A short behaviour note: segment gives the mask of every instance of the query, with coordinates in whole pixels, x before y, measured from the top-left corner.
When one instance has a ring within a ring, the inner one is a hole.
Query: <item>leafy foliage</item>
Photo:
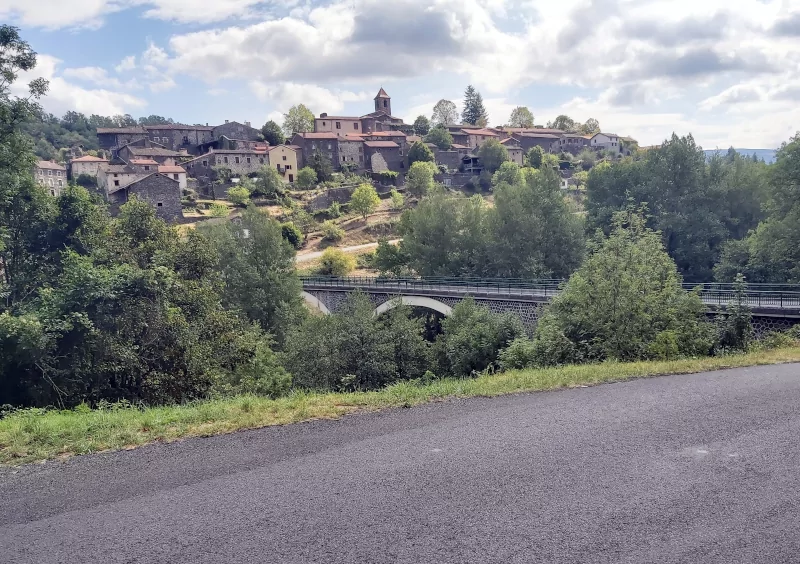
[[[323,240],[329,242],[339,242],[345,237],[345,230],[331,220],[327,220],[322,225]]]
[[[536,169],[540,169],[542,166],[544,155],[544,151],[540,146],[536,145],[529,150],[526,155],[526,161],[529,166]]]
[[[450,150],[453,144],[453,138],[449,131],[443,127],[437,126],[432,128],[428,134],[423,140],[427,143],[432,143],[442,150]]]
[[[427,194],[434,187],[434,176],[437,171],[432,162],[415,162],[410,166],[409,171],[406,177],[406,189],[409,194],[416,197],[421,197]]]
[[[320,390],[341,390],[345,391],[377,389],[397,381],[420,378],[425,372],[428,359],[428,346],[422,338],[422,324],[420,320],[411,318],[409,308],[399,306],[378,317],[374,315],[375,307],[363,293],[351,294],[339,310],[330,316],[308,318],[293,334],[286,355],[286,364],[295,376],[295,384],[301,387]]]
[[[430,130],[431,126],[430,120],[424,115],[419,115],[414,122],[413,127],[415,134],[419,136],[423,136],[427,135]]]
[[[319,274],[334,276],[344,276],[350,273],[356,267],[356,261],[354,257],[346,253],[340,249],[329,247],[323,253],[320,262]]]
[[[492,179],[492,183],[495,187],[502,183],[513,185],[518,184],[522,182],[522,173],[520,168],[516,163],[506,160],[494,174]]]
[[[399,210],[403,208],[405,201],[404,195],[393,188],[390,192],[390,197],[393,210]]]
[[[698,296],[684,292],[674,263],[665,250],[658,234],[647,228],[643,214],[629,211],[616,214],[611,235],[593,240],[593,251],[580,269],[571,277],[561,293],[555,297],[540,320],[534,340],[534,356],[538,363],[551,364],[609,359],[634,360],[658,356],[707,355],[713,343],[712,327],[703,319],[703,306]]]
[[[488,114],[484,106],[481,94],[470,84],[465,91],[464,98],[464,108],[462,112],[462,122],[466,124],[483,126],[487,125],[488,119]]]
[[[445,128],[450,125],[455,125],[458,120],[458,114],[456,105],[451,101],[443,99],[434,105],[432,118],[431,122],[434,127],[439,126]]]
[[[227,195],[229,200],[236,205],[240,206],[245,207],[250,204],[250,191],[244,186],[240,185],[229,189]]]
[[[327,182],[332,180],[333,176],[333,169],[331,161],[327,157],[317,150],[313,152],[313,153],[309,159],[308,166],[315,171],[318,182]]]
[[[302,231],[292,222],[286,222],[281,224],[282,236],[293,248],[298,249],[303,246],[304,238]]]
[[[419,162],[435,162],[435,158],[433,153],[429,147],[423,142],[417,141],[412,146],[408,153],[409,166],[413,166],[414,163]]]
[[[380,203],[380,199],[377,192],[372,184],[366,183],[361,183],[354,191],[351,197],[349,205],[351,210],[361,215],[365,221],[367,216],[375,211],[378,207]]]
[[[284,115],[283,131],[286,137],[292,137],[295,133],[306,132],[314,131],[314,113],[303,104],[298,104],[290,108]]]
[[[284,144],[286,140],[282,128],[274,120],[268,120],[261,129],[261,132],[266,142],[271,146],[276,146]]]
[[[648,227],[660,232],[667,251],[677,264],[679,271],[689,282],[700,282],[712,280],[714,266],[720,258],[725,240],[742,237],[757,224],[762,215],[761,204],[766,188],[766,165],[737,157],[726,163],[721,158],[712,159],[707,165],[705,155],[690,136],[681,138],[674,136],[661,147],[648,151],[644,160],[625,159],[620,162],[602,163],[591,170],[586,189],[586,204],[589,229],[600,229],[609,234],[614,213],[630,206],[648,205]]]
[[[513,109],[509,118],[508,126],[515,128],[532,128],[534,125],[534,117],[530,110],[527,107],[519,106]]]
[[[498,141],[494,139],[489,139],[480,146],[477,153],[481,164],[488,172],[492,174],[498,170],[503,163],[509,160],[508,150]]]
[[[312,168],[307,166],[298,171],[296,182],[298,186],[303,189],[308,189],[312,188],[316,185],[317,181],[317,172]]]

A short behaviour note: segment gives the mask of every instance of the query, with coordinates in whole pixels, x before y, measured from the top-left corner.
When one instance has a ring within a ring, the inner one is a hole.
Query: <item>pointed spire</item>
[[[384,98],[390,98],[390,97],[383,88],[384,87],[381,87],[378,93],[375,98],[375,99]]]

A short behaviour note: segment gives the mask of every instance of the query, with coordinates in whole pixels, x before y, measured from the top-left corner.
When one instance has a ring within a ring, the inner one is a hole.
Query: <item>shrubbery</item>
[[[319,272],[324,275],[337,276],[344,276],[350,273],[356,267],[356,261],[354,257],[337,248],[326,248],[323,253],[320,262]]]

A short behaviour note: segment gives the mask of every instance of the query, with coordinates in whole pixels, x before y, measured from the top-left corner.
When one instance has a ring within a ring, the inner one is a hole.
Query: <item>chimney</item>
[[[226,119],[225,122],[225,124],[228,124],[229,122],[230,121]]]
[[[248,127],[251,127],[251,122],[249,121],[245,121],[245,125]]]
[[[321,113],[320,116],[320,118],[325,118],[329,115],[326,113]]]

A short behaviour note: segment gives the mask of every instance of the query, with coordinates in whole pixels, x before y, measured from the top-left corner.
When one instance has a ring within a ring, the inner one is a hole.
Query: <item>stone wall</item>
[[[230,139],[242,140],[257,141],[261,138],[261,134],[260,130],[254,128],[247,124],[243,124],[235,121],[232,121],[215,127],[214,126],[212,134],[213,138],[218,138],[222,136],[226,136]]]
[[[461,164],[461,155],[458,151],[452,150],[444,151],[437,148],[434,152],[436,163],[444,165],[450,170],[457,170]]]
[[[160,126],[146,126],[147,135],[150,140],[163,146],[170,150],[177,151],[184,149],[190,150],[194,147],[213,140],[212,127],[186,127],[185,128],[170,126],[158,127]]]

